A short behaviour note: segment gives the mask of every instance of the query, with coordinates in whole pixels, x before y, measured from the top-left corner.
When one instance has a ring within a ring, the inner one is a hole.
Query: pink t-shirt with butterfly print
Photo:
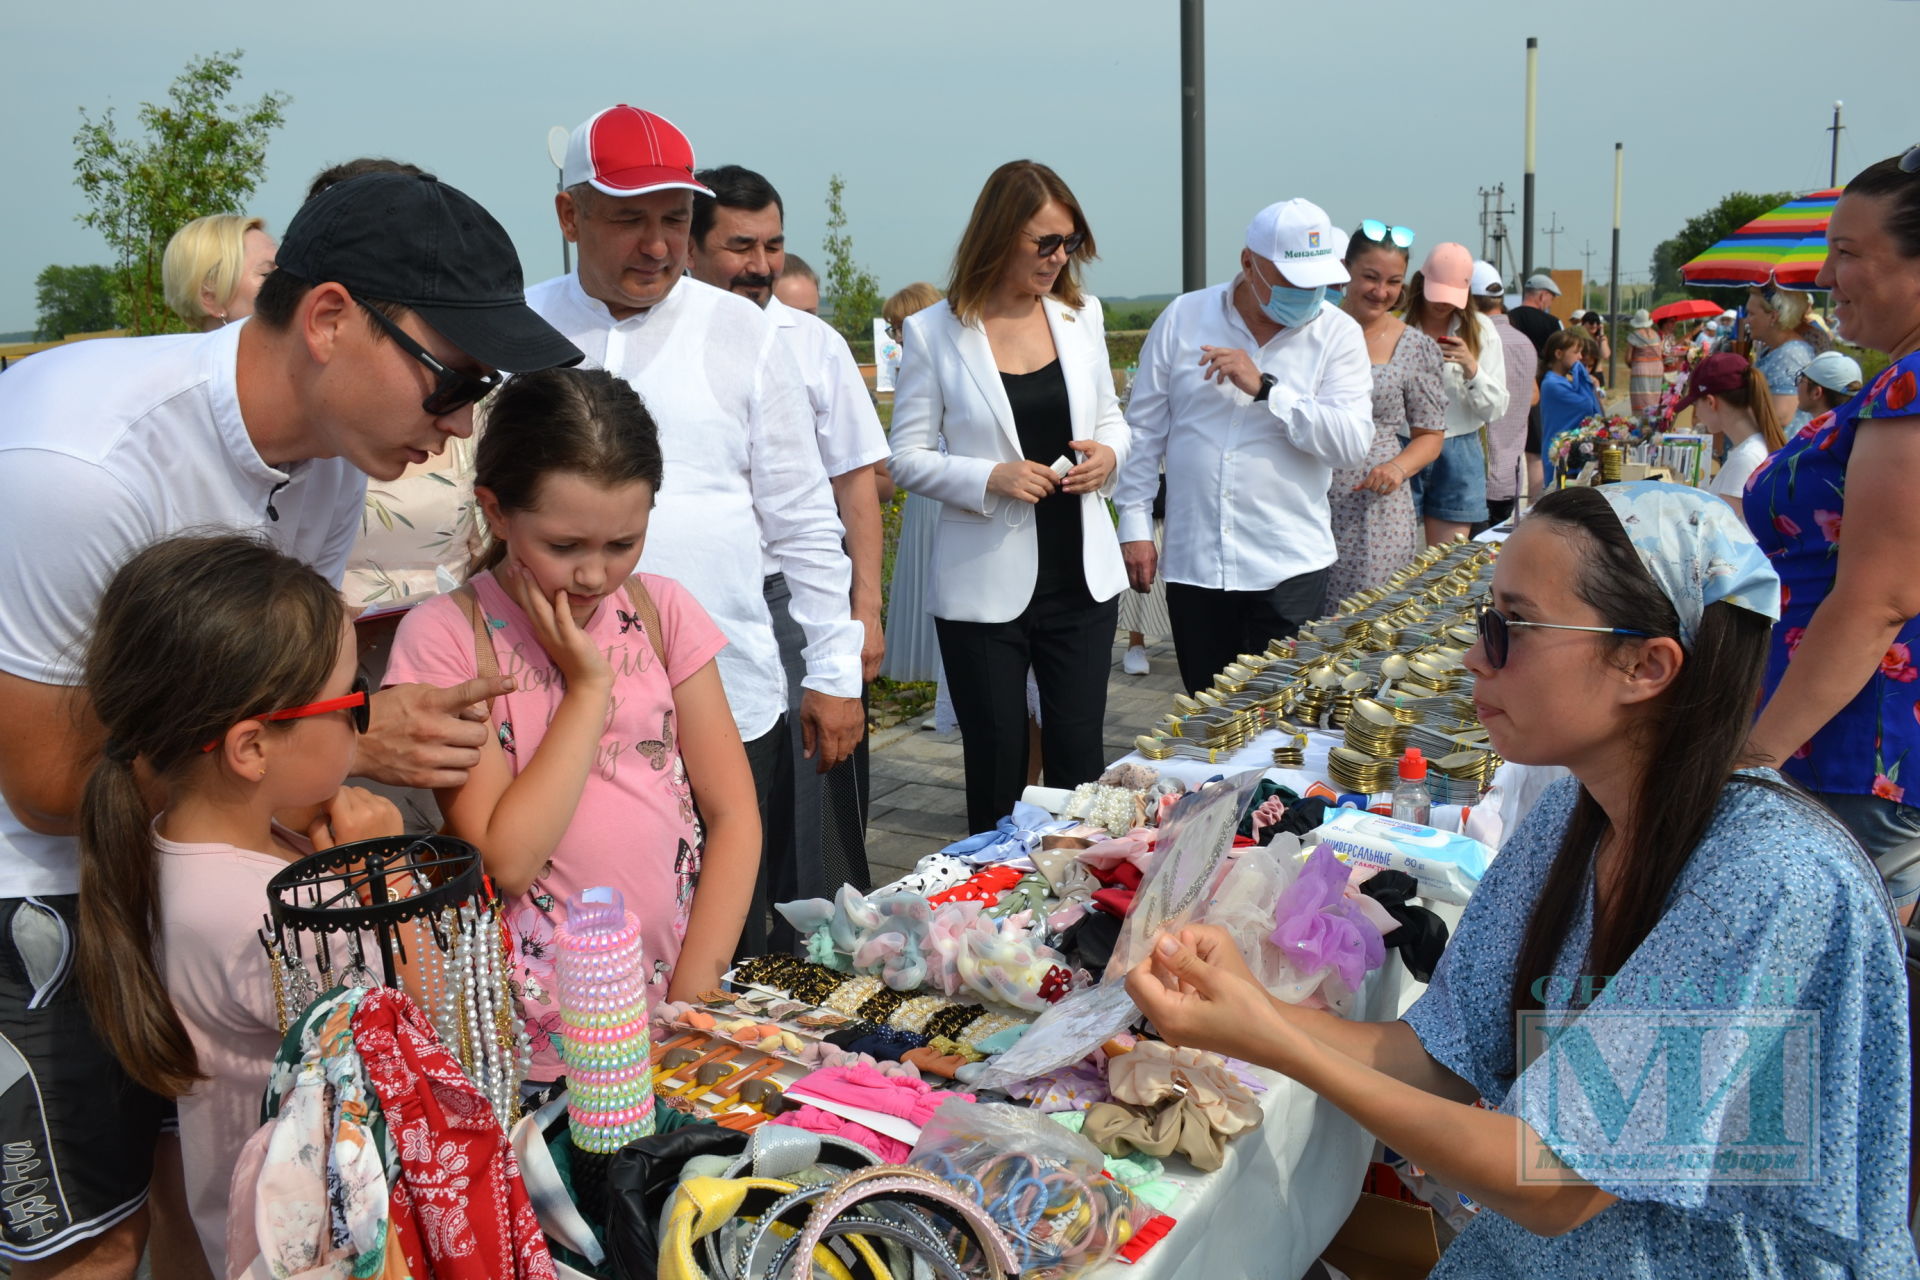
[[[689,593],[670,579],[642,574],[667,639],[664,671],[623,591],[604,599],[584,628],[606,654],[615,674],[607,727],[578,806],[550,861],[527,893],[510,903],[506,915],[517,953],[515,975],[534,1048],[531,1080],[550,1081],[565,1072],[552,1036],[559,1026],[552,937],[570,899],[591,886],[618,888],[640,922],[652,998],[663,1000],[689,915],[704,840],[679,752],[672,689],[716,657],[726,639]],[[501,673],[516,679],[517,689],[494,703],[493,723],[514,773],[536,753],[565,689],[559,670],[539,645],[525,614],[488,572],[471,579],[484,610]],[[399,626],[385,678],[387,684],[418,682],[449,686],[476,676],[474,627],[457,599],[442,595],[415,606]]]

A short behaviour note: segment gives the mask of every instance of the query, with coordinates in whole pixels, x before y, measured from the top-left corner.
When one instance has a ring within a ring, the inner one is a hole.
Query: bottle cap
[[[1410,747],[1405,749],[1398,765],[1398,776],[1403,780],[1424,780],[1427,775],[1427,762],[1419,747]]]

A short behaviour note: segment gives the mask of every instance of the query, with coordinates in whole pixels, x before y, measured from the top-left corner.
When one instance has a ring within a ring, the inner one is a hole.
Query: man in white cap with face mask
[[[1135,441],[1115,491],[1122,548],[1133,589],[1146,592],[1159,572],[1165,578],[1168,611],[1183,683],[1190,690],[1209,687],[1215,674],[1242,652],[1257,652],[1321,613],[1328,571],[1336,558],[1327,497],[1333,469],[1360,464],[1372,443],[1371,372],[1362,330],[1327,294],[1350,279],[1341,258],[1345,240],[1316,204],[1296,198],[1262,209],[1249,226],[1238,274],[1229,282],[1180,296],[1158,317],[1142,349],[1127,415]],[[1164,461],[1167,493],[1163,562],[1153,544],[1151,508]]]

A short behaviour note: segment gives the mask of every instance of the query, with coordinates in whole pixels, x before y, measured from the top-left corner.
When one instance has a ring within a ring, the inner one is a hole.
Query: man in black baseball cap
[[[0,1075],[0,1143],[36,1183],[0,1220],[0,1257],[105,1276],[133,1274],[146,1241],[149,1174],[157,1160],[178,1162],[159,1136],[170,1103],[135,1086],[95,1033],[68,972],[80,927],[75,816],[99,738],[74,666],[109,578],[134,551],[191,528],[249,529],[338,583],[361,526],[367,477],[387,480],[472,431],[473,404],[506,373],[577,363],[582,354],[525,306],[518,258],[503,228],[470,197],[427,176],[375,174],[341,183],[309,202],[293,219],[252,318],[209,333],[85,341],[35,355],[0,376],[0,537],[13,550],[0,565],[0,829],[0,919],[26,962],[0,965],[0,1018],[19,1053]],[[479,679],[448,689],[408,684],[376,693],[354,773],[398,786],[445,787],[463,784],[489,730],[462,712],[511,688],[511,681]],[[164,1181],[153,1187],[157,1251],[193,1248],[183,1205],[164,1202]],[[16,1036],[22,1016],[40,1030]]]

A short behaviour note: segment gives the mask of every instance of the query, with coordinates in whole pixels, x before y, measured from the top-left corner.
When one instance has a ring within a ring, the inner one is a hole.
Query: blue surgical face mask
[[[1325,289],[1324,301],[1326,306],[1333,307],[1338,307],[1343,304],[1345,295],[1344,289],[1336,286],[1330,286]]]
[[[1326,298],[1327,290],[1325,286],[1308,289],[1300,289],[1285,285],[1269,284],[1261,275],[1261,283],[1269,288],[1269,297],[1261,305],[1262,312],[1273,322],[1286,328],[1298,328],[1310,321],[1317,315]],[[1256,267],[1256,276],[1261,274]]]

